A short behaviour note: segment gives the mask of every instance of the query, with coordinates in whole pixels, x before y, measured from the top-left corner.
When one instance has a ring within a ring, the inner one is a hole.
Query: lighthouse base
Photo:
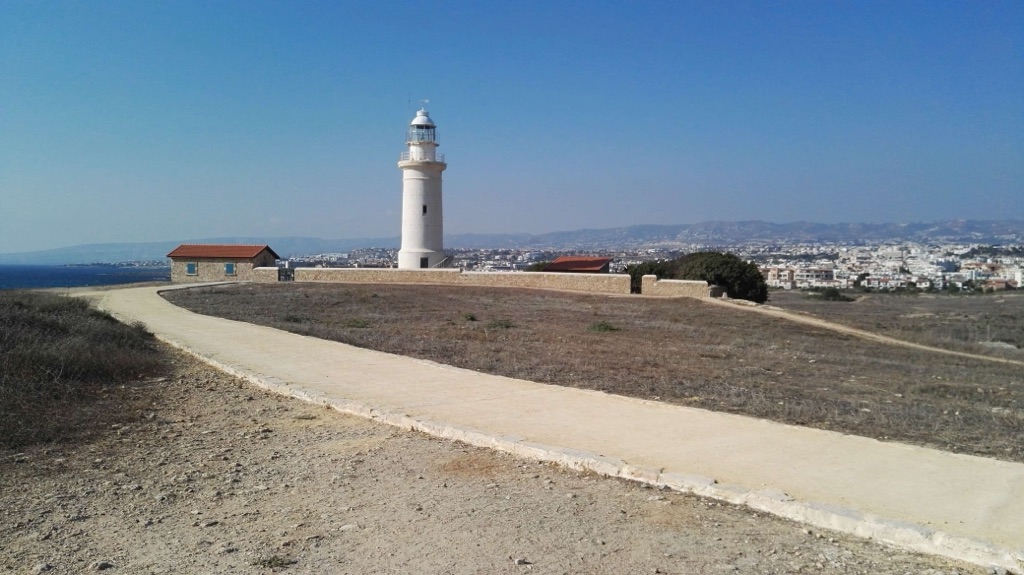
[[[436,267],[443,263],[446,257],[444,253],[440,251],[430,250],[403,250],[398,251],[398,269],[427,269]]]

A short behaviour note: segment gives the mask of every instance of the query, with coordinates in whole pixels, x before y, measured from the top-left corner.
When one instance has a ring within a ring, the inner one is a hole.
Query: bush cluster
[[[818,296],[822,301],[848,302],[855,301],[854,297],[847,296],[834,287],[828,287],[822,290],[821,290]]]
[[[82,423],[89,410],[89,400],[105,387],[157,373],[163,366],[162,356],[152,335],[140,324],[128,326],[120,323],[109,315],[93,309],[83,300],[43,293],[19,291],[0,291],[0,448],[17,448],[33,442],[57,440]]]
[[[729,297],[762,303],[768,300],[768,287],[763,275],[755,263],[745,261],[732,253],[710,252],[699,252],[689,254],[673,260],[641,263],[629,266],[626,271],[630,274],[633,291],[639,292],[642,275],[655,275],[660,279],[702,280],[725,289]]]

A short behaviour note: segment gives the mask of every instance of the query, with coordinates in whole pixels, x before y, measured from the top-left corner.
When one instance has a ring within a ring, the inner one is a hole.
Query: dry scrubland
[[[155,343],[136,327],[121,330],[110,319],[81,308],[77,303],[46,299],[15,311],[44,330],[21,330],[31,341],[0,339],[0,369],[23,350],[74,349],[83,336],[64,320],[74,317],[100,322],[94,333],[122,341],[105,346],[103,353],[156,368],[145,376],[63,383],[76,389],[74,402],[37,394],[31,403],[74,424],[22,437],[17,450],[0,446],[0,572],[74,574],[93,572],[175,574],[208,573],[384,574],[739,573],[820,573],[890,575],[945,575],[988,572],[976,567],[899,551],[847,536],[816,531],[744,508],[579,473],[399,430],[260,391]],[[4,383],[37,389],[38,377],[16,370]],[[0,297],[0,310],[14,306]],[[61,355],[46,359],[61,364]]]
[[[284,284],[276,285],[239,285],[166,292],[168,300],[197,312],[246,321],[355,345],[507,376],[750,415],[778,421],[1016,461],[1024,461],[1024,371],[1018,366],[963,358],[864,341],[851,336],[694,300],[590,296],[528,290],[455,287],[318,284]],[[978,322],[979,312],[974,309],[962,323]],[[817,305],[848,306],[853,304],[838,302]]]
[[[131,382],[164,369],[162,353],[157,349],[155,339],[140,325],[124,326],[108,315],[90,308],[87,302],[51,294],[0,290],[0,449],[35,443],[75,437],[92,429],[91,422],[122,406],[123,398],[116,397],[116,385]]]
[[[854,302],[829,302],[805,293],[780,291],[772,293],[771,305],[808,314],[842,324],[921,344],[974,353],[1024,360],[1024,292],[1007,292],[995,294],[950,295],[942,294],[853,294]]]

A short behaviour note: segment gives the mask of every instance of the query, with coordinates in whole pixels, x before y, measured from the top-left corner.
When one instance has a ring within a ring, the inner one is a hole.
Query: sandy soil
[[[813,531],[794,523],[717,502],[570,471],[391,428],[293,400],[269,395],[183,356],[176,357],[173,375],[126,390],[149,405],[131,416],[128,424],[107,424],[97,440],[73,447],[41,447],[0,460],[0,571],[12,573],[352,573],[827,573],[918,574],[985,573],[977,567],[908,553],[839,534]]]

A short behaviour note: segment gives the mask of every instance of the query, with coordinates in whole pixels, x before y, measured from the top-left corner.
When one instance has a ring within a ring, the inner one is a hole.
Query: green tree
[[[698,252],[683,256],[675,261],[675,269],[673,275],[674,279],[703,280],[710,284],[724,287],[729,297],[762,303],[768,300],[768,287],[763,275],[755,263],[745,261],[732,253],[710,252]]]
[[[539,272],[544,271],[545,267],[552,262],[546,260],[532,263],[524,269],[525,271],[532,272]]]

